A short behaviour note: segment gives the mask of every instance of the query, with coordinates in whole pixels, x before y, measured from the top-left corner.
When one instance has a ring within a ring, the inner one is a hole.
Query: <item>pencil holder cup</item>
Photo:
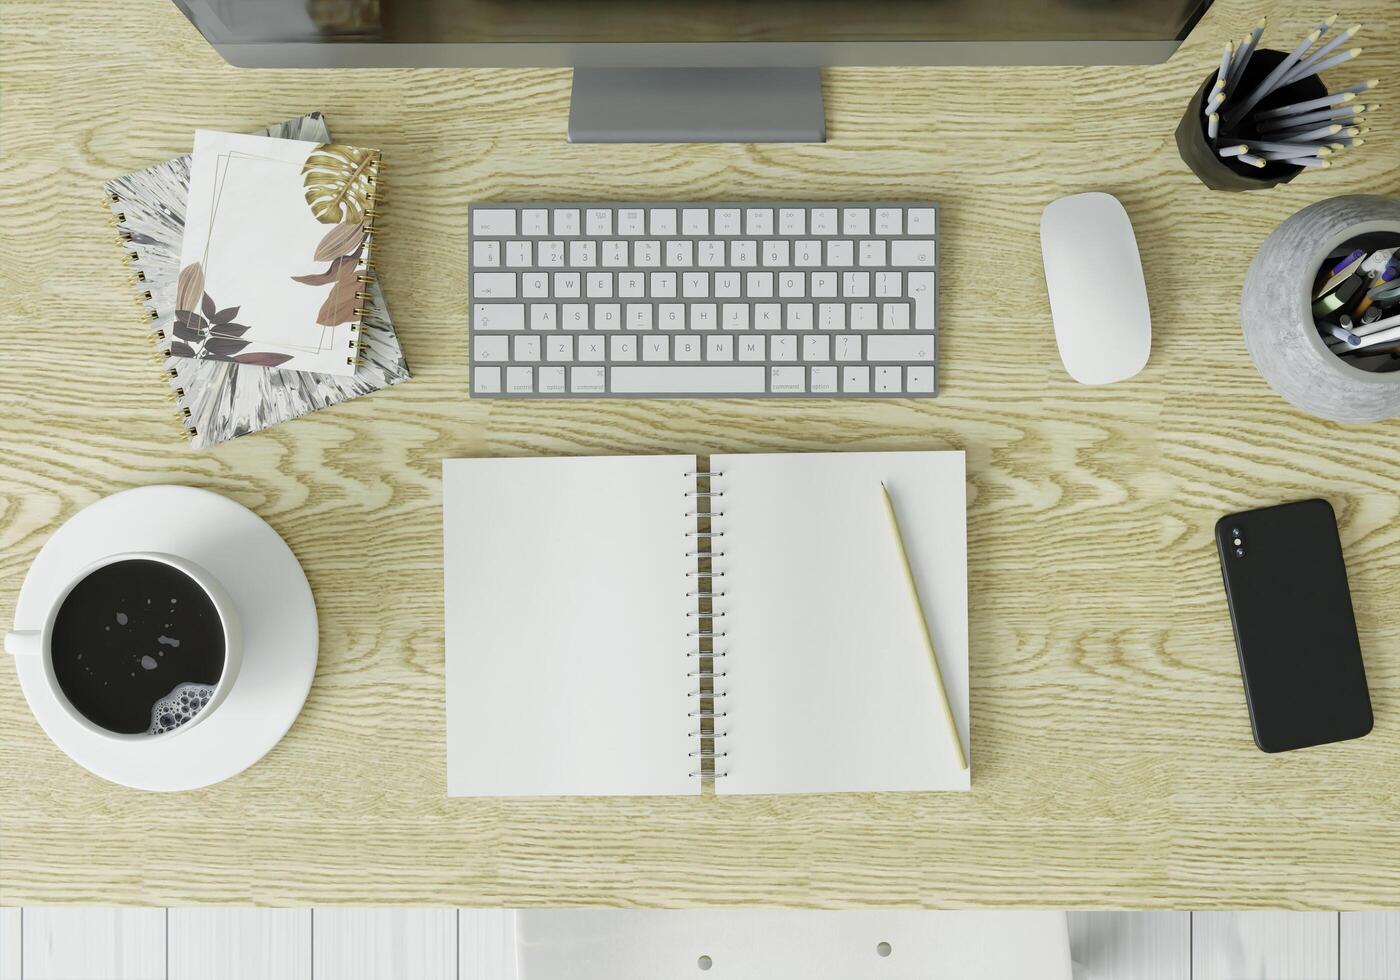
[[[1182,159],[1203,184],[1214,190],[1237,191],[1270,188],[1290,181],[1305,168],[1280,161],[1272,161],[1259,168],[1235,158],[1222,158],[1208,136],[1206,119],[1203,108],[1219,74],[1218,70],[1211,73],[1195,94],[1176,130],[1176,142]],[[1247,142],[1258,134],[1253,122],[1259,111],[1328,95],[1326,88],[1317,75],[1310,75],[1279,88],[1260,101],[1238,125],[1224,131],[1229,133],[1231,143]],[[1287,57],[1287,53],[1260,48],[1252,56],[1235,88],[1236,92],[1250,92]],[[1230,107],[1228,101],[1223,108],[1227,113]]]
[[[1289,218],[1265,240],[1246,274],[1241,305],[1244,340],[1258,371],[1276,392],[1301,410],[1328,420],[1355,423],[1373,422],[1400,416],[1400,371],[1369,371],[1334,353],[1323,340],[1315,324],[1313,289],[1320,269],[1331,254],[1341,247],[1376,248],[1400,242],[1400,200],[1373,195],[1351,195],[1328,199],[1306,207]]]

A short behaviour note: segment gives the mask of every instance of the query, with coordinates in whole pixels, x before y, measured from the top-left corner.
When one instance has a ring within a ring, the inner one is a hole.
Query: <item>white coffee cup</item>
[[[43,682],[59,705],[76,724],[98,736],[116,741],[141,742],[173,738],[209,718],[226,698],[237,678],[242,660],[242,635],[236,610],[223,587],[214,576],[197,564],[170,554],[139,552],[128,552],[107,556],[88,566],[72,577],[50,602],[43,622],[36,628],[22,628],[19,624],[4,636],[4,651],[18,658],[38,658],[42,664]],[[86,717],[70,702],[59,684],[53,662],[52,642],[56,623],[64,602],[76,586],[98,570],[128,560],[142,560],[162,563],[186,575],[202,589],[216,610],[224,636],[224,666],[220,677],[204,707],[178,727],[160,734],[114,732],[98,725]]]

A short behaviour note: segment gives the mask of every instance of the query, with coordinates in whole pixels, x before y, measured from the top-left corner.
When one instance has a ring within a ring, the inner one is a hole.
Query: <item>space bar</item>
[[[615,366],[611,368],[611,391],[615,394],[761,394],[765,392],[765,368],[761,366]]]

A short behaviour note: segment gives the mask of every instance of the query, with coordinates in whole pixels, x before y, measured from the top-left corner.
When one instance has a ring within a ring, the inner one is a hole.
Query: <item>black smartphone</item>
[[[1312,499],[1228,515],[1216,524],[1216,537],[1254,739],[1261,751],[1277,752],[1362,737],[1372,730],[1373,717],[1335,513],[1328,501]]]

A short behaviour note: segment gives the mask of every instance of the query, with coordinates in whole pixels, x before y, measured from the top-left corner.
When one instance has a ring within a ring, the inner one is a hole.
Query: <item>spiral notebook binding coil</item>
[[[374,270],[371,257],[374,243],[376,221],[382,213],[377,209],[382,200],[381,177],[386,168],[381,154],[376,153],[369,179],[370,188],[362,215],[365,231],[364,243],[360,258],[361,266],[354,280],[362,286],[367,286],[374,281]],[[358,361],[365,347],[359,334],[372,297],[368,290],[362,289],[353,294],[358,305],[352,311],[355,318],[350,331],[352,336],[348,344],[350,353],[346,360],[347,365],[358,368]]]
[[[720,583],[725,573],[714,564],[725,556],[722,548],[724,511],[719,505],[724,492],[712,483],[724,475],[699,464],[695,471],[684,474],[694,485],[683,493],[687,508],[683,516],[694,523],[694,529],[685,533],[689,547],[684,556],[696,565],[686,576],[692,583],[686,588],[686,598],[695,604],[686,614],[691,626],[687,631],[686,676],[691,685],[687,695],[694,705],[687,715],[696,723],[690,737],[695,742],[688,754],[692,764],[690,777],[713,780],[728,776],[728,751],[721,745],[728,732],[719,726],[727,715],[728,671],[723,668],[728,652],[724,647],[726,632],[719,626],[728,613],[720,604],[726,594]]]
[[[176,405],[175,420],[191,437],[197,434],[192,413],[185,400],[185,389],[179,382],[179,375],[174,363],[177,359],[168,355],[170,340],[163,328],[155,325],[161,319],[152,292],[144,286],[148,279],[144,270],[136,265],[142,256],[133,241],[133,234],[127,226],[121,195],[108,190],[106,194],[109,225],[116,229],[117,240],[123,254],[123,260],[132,271],[129,281],[136,290],[134,302],[142,308],[154,342],[153,356],[167,376],[168,391],[166,398]]]

